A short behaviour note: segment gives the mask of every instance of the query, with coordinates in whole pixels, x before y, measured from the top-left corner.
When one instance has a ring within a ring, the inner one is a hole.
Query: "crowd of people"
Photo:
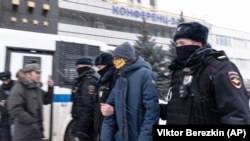
[[[159,118],[166,120],[166,125],[191,125],[198,124],[203,125],[214,124],[243,125],[250,124],[249,97],[241,75],[239,70],[229,59],[224,51],[218,51],[212,48],[207,42],[209,30],[207,27],[197,22],[182,23],[178,25],[173,37],[176,47],[176,56],[168,67],[171,73],[171,89],[167,96],[167,104],[160,104],[157,89],[157,78],[152,70],[151,65],[142,57],[136,53],[131,43],[125,42],[116,47],[113,53],[103,52],[95,58],[84,56],[76,61],[75,66],[78,76],[72,88],[71,100],[73,104],[72,106],[71,115],[73,119],[73,125],[71,131],[76,141],[152,141],[152,133],[153,125],[159,124]],[[7,71],[0,73],[0,78],[3,82],[0,88],[0,141],[42,141],[43,136],[43,118],[42,105],[52,103],[54,81],[49,78],[47,83],[48,87],[47,93],[41,87],[41,72],[39,64],[32,63],[26,65],[16,73],[17,81],[11,80],[11,73]]]

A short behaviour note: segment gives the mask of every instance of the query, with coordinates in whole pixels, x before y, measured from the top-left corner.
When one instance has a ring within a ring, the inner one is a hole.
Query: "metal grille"
[[[56,74],[56,81],[55,79],[56,85],[66,87],[71,87],[73,84],[77,75],[75,68],[75,64],[76,60],[84,56],[90,56],[94,58],[95,57],[99,54],[100,50],[100,47],[86,44],[70,43],[72,42],[57,41],[56,45],[55,64],[56,64],[55,67],[57,67],[53,70],[57,71],[53,74]]]
[[[41,57],[27,56],[23,56],[23,67],[27,64],[36,63],[40,65],[41,67]]]

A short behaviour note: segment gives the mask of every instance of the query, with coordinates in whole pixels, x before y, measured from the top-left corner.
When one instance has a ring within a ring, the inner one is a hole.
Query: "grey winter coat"
[[[10,94],[9,101],[9,111],[11,115],[14,119],[14,123],[15,127],[14,132],[14,141],[33,141],[40,140],[43,136],[43,124],[42,126],[43,118],[43,112],[42,114],[43,108],[42,104],[48,104],[52,102],[53,92],[53,88],[49,88],[48,92],[44,92],[40,87],[42,85],[39,85],[33,82],[26,77],[25,77],[24,73],[20,70],[18,73],[18,80],[17,82],[12,89]]]

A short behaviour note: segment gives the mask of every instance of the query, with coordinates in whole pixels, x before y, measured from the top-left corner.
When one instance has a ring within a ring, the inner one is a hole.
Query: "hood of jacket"
[[[30,78],[26,77],[24,72],[21,68],[17,73],[17,75],[16,75],[18,79],[17,82],[19,82],[26,86],[27,88],[31,88],[42,87],[42,83],[40,82],[41,83],[36,83],[31,80]]]

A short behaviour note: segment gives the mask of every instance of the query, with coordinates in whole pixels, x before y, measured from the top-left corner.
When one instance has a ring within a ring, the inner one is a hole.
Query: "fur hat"
[[[36,71],[41,72],[40,65],[36,63],[31,63],[33,64],[26,64],[23,69],[23,72],[27,72]]]
[[[113,57],[111,53],[103,52],[105,53],[102,53],[95,58],[95,65],[113,65]]]
[[[135,51],[133,47],[127,42],[124,43],[115,48],[114,53],[114,57],[119,57],[124,58],[128,60],[134,60],[135,56]]]
[[[85,57],[80,58],[77,60],[75,65],[83,64],[84,65],[89,65],[93,66],[94,65],[93,60],[92,58],[88,56],[83,56]]]
[[[173,38],[174,42],[177,42],[175,41],[181,38],[185,38],[200,42],[202,42],[203,45],[207,43],[208,33],[208,28],[197,22],[191,22],[187,23],[183,23],[178,25]]]
[[[3,80],[1,81],[6,80],[11,78],[11,72],[9,71],[4,71],[6,72],[1,72],[0,75],[0,80]]]

